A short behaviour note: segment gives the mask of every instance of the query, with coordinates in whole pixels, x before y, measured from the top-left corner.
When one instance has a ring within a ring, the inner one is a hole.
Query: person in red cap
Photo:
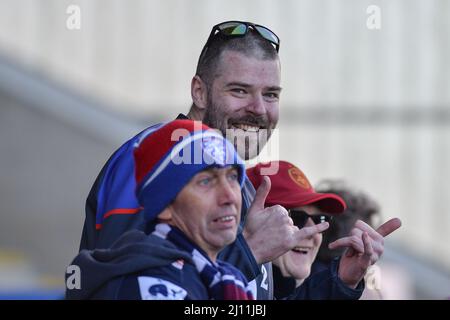
[[[345,291],[345,286],[361,292],[364,288],[363,280],[365,273],[371,264],[375,263],[382,254],[383,246],[369,238],[368,232],[355,228],[351,232],[355,234],[360,232],[360,242],[355,238],[348,242],[346,238],[338,239],[333,245],[337,247],[341,246],[338,242],[343,242],[343,246],[350,248],[341,258],[334,259],[329,266],[310,278],[311,268],[320,248],[323,239],[321,233],[315,234],[300,241],[296,247],[282,255],[273,261],[274,283],[274,294],[277,299],[289,297],[300,285],[314,287],[318,298],[322,299],[325,297],[336,298],[335,289],[340,287],[338,291]],[[247,175],[256,189],[260,186],[265,178],[264,169],[270,167],[278,167],[278,171],[270,176],[271,188],[265,199],[265,206],[270,207],[279,205],[287,209],[293,224],[299,228],[308,227],[325,221],[329,222],[333,215],[338,215],[344,212],[346,205],[345,201],[337,195],[330,193],[320,193],[316,192],[303,172],[293,164],[285,161],[274,161],[269,163],[259,164],[252,168],[247,169]],[[331,281],[321,281],[324,279],[331,279]],[[353,298],[359,299],[356,293]]]
[[[233,21],[220,22],[214,26],[200,54],[195,74],[190,84],[192,101],[188,114],[180,114],[176,119],[188,119],[200,121],[212,128],[218,129],[235,147],[240,157],[246,160],[256,157],[269,140],[278,122],[281,87],[281,67],[278,52],[280,48],[280,40],[276,34],[267,27],[247,21]],[[125,142],[108,160],[97,177],[86,200],[86,216],[80,246],[80,251],[84,249],[101,249],[108,248],[126,231],[140,228],[144,219],[139,202],[135,194],[136,182],[134,178],[135,166],[133,159],[133,150],[140,141],[160,128],[165,123],[159,123],[149,127]],[[264,215],[263,198],[268,187],[262,184],[261,190],[255,190],[249,180],[245,178],[242,195],[242,221],[235,241],[220,251],[220,258],[237,267],[249,280],[253,281],[257,299],[271,300],[273,296],[271,260],[294,247],[299,238],[304,238],[304,231],[293,228],[284,217],[286,211],[280,207],[277,213],[270,209],[272,218],[267,223],[258,218],[260,211]],[[271,233],[277,235],[266,242],[266,236]],[[259,226],[247,228],[246,224]]]
[[[214,26],[200,54],[195,75],[191,82],[192,105],[187,115],[180,114],[177,119],[188,119],[201,121],[212,128],[218,129],[235,147],[243,160],[252,159],[257,156],[269,140],[278,122],[281,87],[281,71],[279,55],[280,41],[277,35],[265,26],[245,21],[225,21]],[[273,296],[272,277],[272,260],[295,247],[297,242],[304,238],[306,228],[300,230],[290,225],[286,215],[286,210],[280,206],[264,209],[264,199],[271,185],[263,183],[258,190],[254,189],[250,181],[245,178],[242,195],[242,221],[235,241],[224,248],[220,253],[220,258],[237,267],[253,283],[257,299],[271,300]],[[164,123],[149,127],[126,142],[113,154],[102,169],[90,191],[86,203],[86,217],[79,249],[109,248],[125,231],[141,228],[144,217],[135,193],[136,182],[134,178],[135,166],[133,159],[133,150],[140,141],[160,128]],[[313,227],[322,228],[329,225],[325,223]],[[339,298],[346,294],[341,291]],[[260,218],[270,215],[269,219]]]

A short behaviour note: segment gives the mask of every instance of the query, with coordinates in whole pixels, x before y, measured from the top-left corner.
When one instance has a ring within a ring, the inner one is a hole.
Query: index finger
[[[393,218],[381,225],[380,227],[375,230],[384,237],[385,237],[390,234],[394,231],[400,228],[401,224],[402,224],[400,219],[396,218]]]
[[[338,239],[333,242],[329,243],[328,248],[332,250],[340,248],[350,248],[359,253],[363,253],[364,251],[364,245],[361,239],[357,237],[351,236],[350,237],[346,237]],[[353,252],[352,255],[353,256],[355,252]]]
[[[295,235],[295,236],[299,242],[300,241],[306,238],[313,236],[318,233],[320,233],[324,231],[329,228],[329,223],[327,222],[322,222],[322,223],[307,227],[304,227],[298,230]]]
[[[381,235],[373,228],[368,224],[365,222],[361,220],[357,220],[354,226],[354,229],[358,229],[360,230],[361,238],[363,232],[367,232],[369,236],[373,238],[375,240],[380,240],[382,239],[382,235]]]

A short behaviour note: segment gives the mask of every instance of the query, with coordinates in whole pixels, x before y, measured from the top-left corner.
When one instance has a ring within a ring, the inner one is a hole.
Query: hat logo
[[[203,149],[205,153],[210,155],[217,163],[225,163],[226,156],[224,148],[224,144],[223,140],[219,139],[216,137],[203,137],[202,141],[203,145]]]
[[[302,171],[295,167],[291,167],[293,168],[288,169],[288,173],[290,177],[296,184],[305,189],[307,189],[311,188],[311,186],[309,182],[305,176],[304,175]]]

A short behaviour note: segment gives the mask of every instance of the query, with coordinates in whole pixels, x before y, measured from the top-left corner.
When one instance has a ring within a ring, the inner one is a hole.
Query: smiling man
[[[257,156],[268,140],[278,121],[279,113],[279,100],[281,91],[280,82],[281,77],[278,53],[280,41],[274,33],[265,27],[252,24],[237,22],[225,22],[214,27],[208,40],[200,56],[196,74],[192,80],[191,89],[193,104],[188,116],[201,119],[211,127],[219,129],[228,140],[232,141],[243,159],[251,159]]]
[[[239,51],[239,47],[235,49],[231,46],[228,50],[222,51],[219,55],[216,64],[208,65],[209,59],[198,67],[197,75],[192,79],[192,96],[194,103],[188,116],[199,118],[211,127],[219,129],[228,140],[233,142],[241,157],[245,159],[251,159],[257,156],[268,140],[278,121],[279,111],[279,99],[281,90],[280,83],[280,63],[277,56],[258,49],[250,57],[247,51]],[[211,85],[206,84],[203,79],[213,78],[214,80]],[[214,54],[214,46],[206,54]]]
[[[243,21],[227,21],[214,26],[200,55],[196,72],[191,82],[192,105],[187,116],[180,114],[177,119],[187,119],[198,120],[211,127],[219,130],[235,147],[242,158],[251,159],[260,152],[270,137],[279,119],[280,79],[280,62],[278,54],[280,43],[278,36],[267,27]],[[307,234],[304,230],[293,227],[286,210],[280,206],[264,207],[264,200],[270,189],[270,180],[263,182],[256,191],[248,179],[244,179],[242,195],[241,224],[238,230],[236,240],[221,251],[219,257],[237,267],[251,282],[254,295],[259,299],[273,299],[273,287],[271,261],[295,247]],[[133,150],[146,137],[155,133],[163,124],[156,124],[140,133],[121,146],[106,163],[93,185],[86,202],[86,216],[80,249],[108,248],[127,230],[142,229],[144,218],[139,202],[135,195],[136,182],[134,178],[135,166],[133,158]],[[323,231],[329,225],[325,223],[314,227]],[[310,291],[298,296],[304,298],[310,296]],[[173,176],[171,182],[176,182],[179,176]]]

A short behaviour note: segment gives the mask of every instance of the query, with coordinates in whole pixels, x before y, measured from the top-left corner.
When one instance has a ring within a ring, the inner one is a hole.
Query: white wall
[[[0,52],[19,60],[39,72],[75,87],[85,93],[105,100],[114,108],[135,114],[151,114],[157,112],[170,114],[187,106],[190,96],[188,85],[193,74],[198,55],[214,23],[230,19],[245,19],[265,24],[278,33],[281,39],[281,55],[283,66],[283,107],[288,108],[304,108],[317,106],[370,108],[380,106],[403,108],[418,106],[428,108],[448,106],[450,102],[449,80],[450,64],[446,61],[449,55],[450,5],[447,0],[347,0],[343,1],[329,0],[237,1],[193,0],[134,0],[1,0],[0,5]],[[81,30],[66,29],[67,8],[72,3],[81,8]],[[369,5],[377,5],[381,10],[381,30],[369,30],[366,25],[368,15],[365,11]]]

